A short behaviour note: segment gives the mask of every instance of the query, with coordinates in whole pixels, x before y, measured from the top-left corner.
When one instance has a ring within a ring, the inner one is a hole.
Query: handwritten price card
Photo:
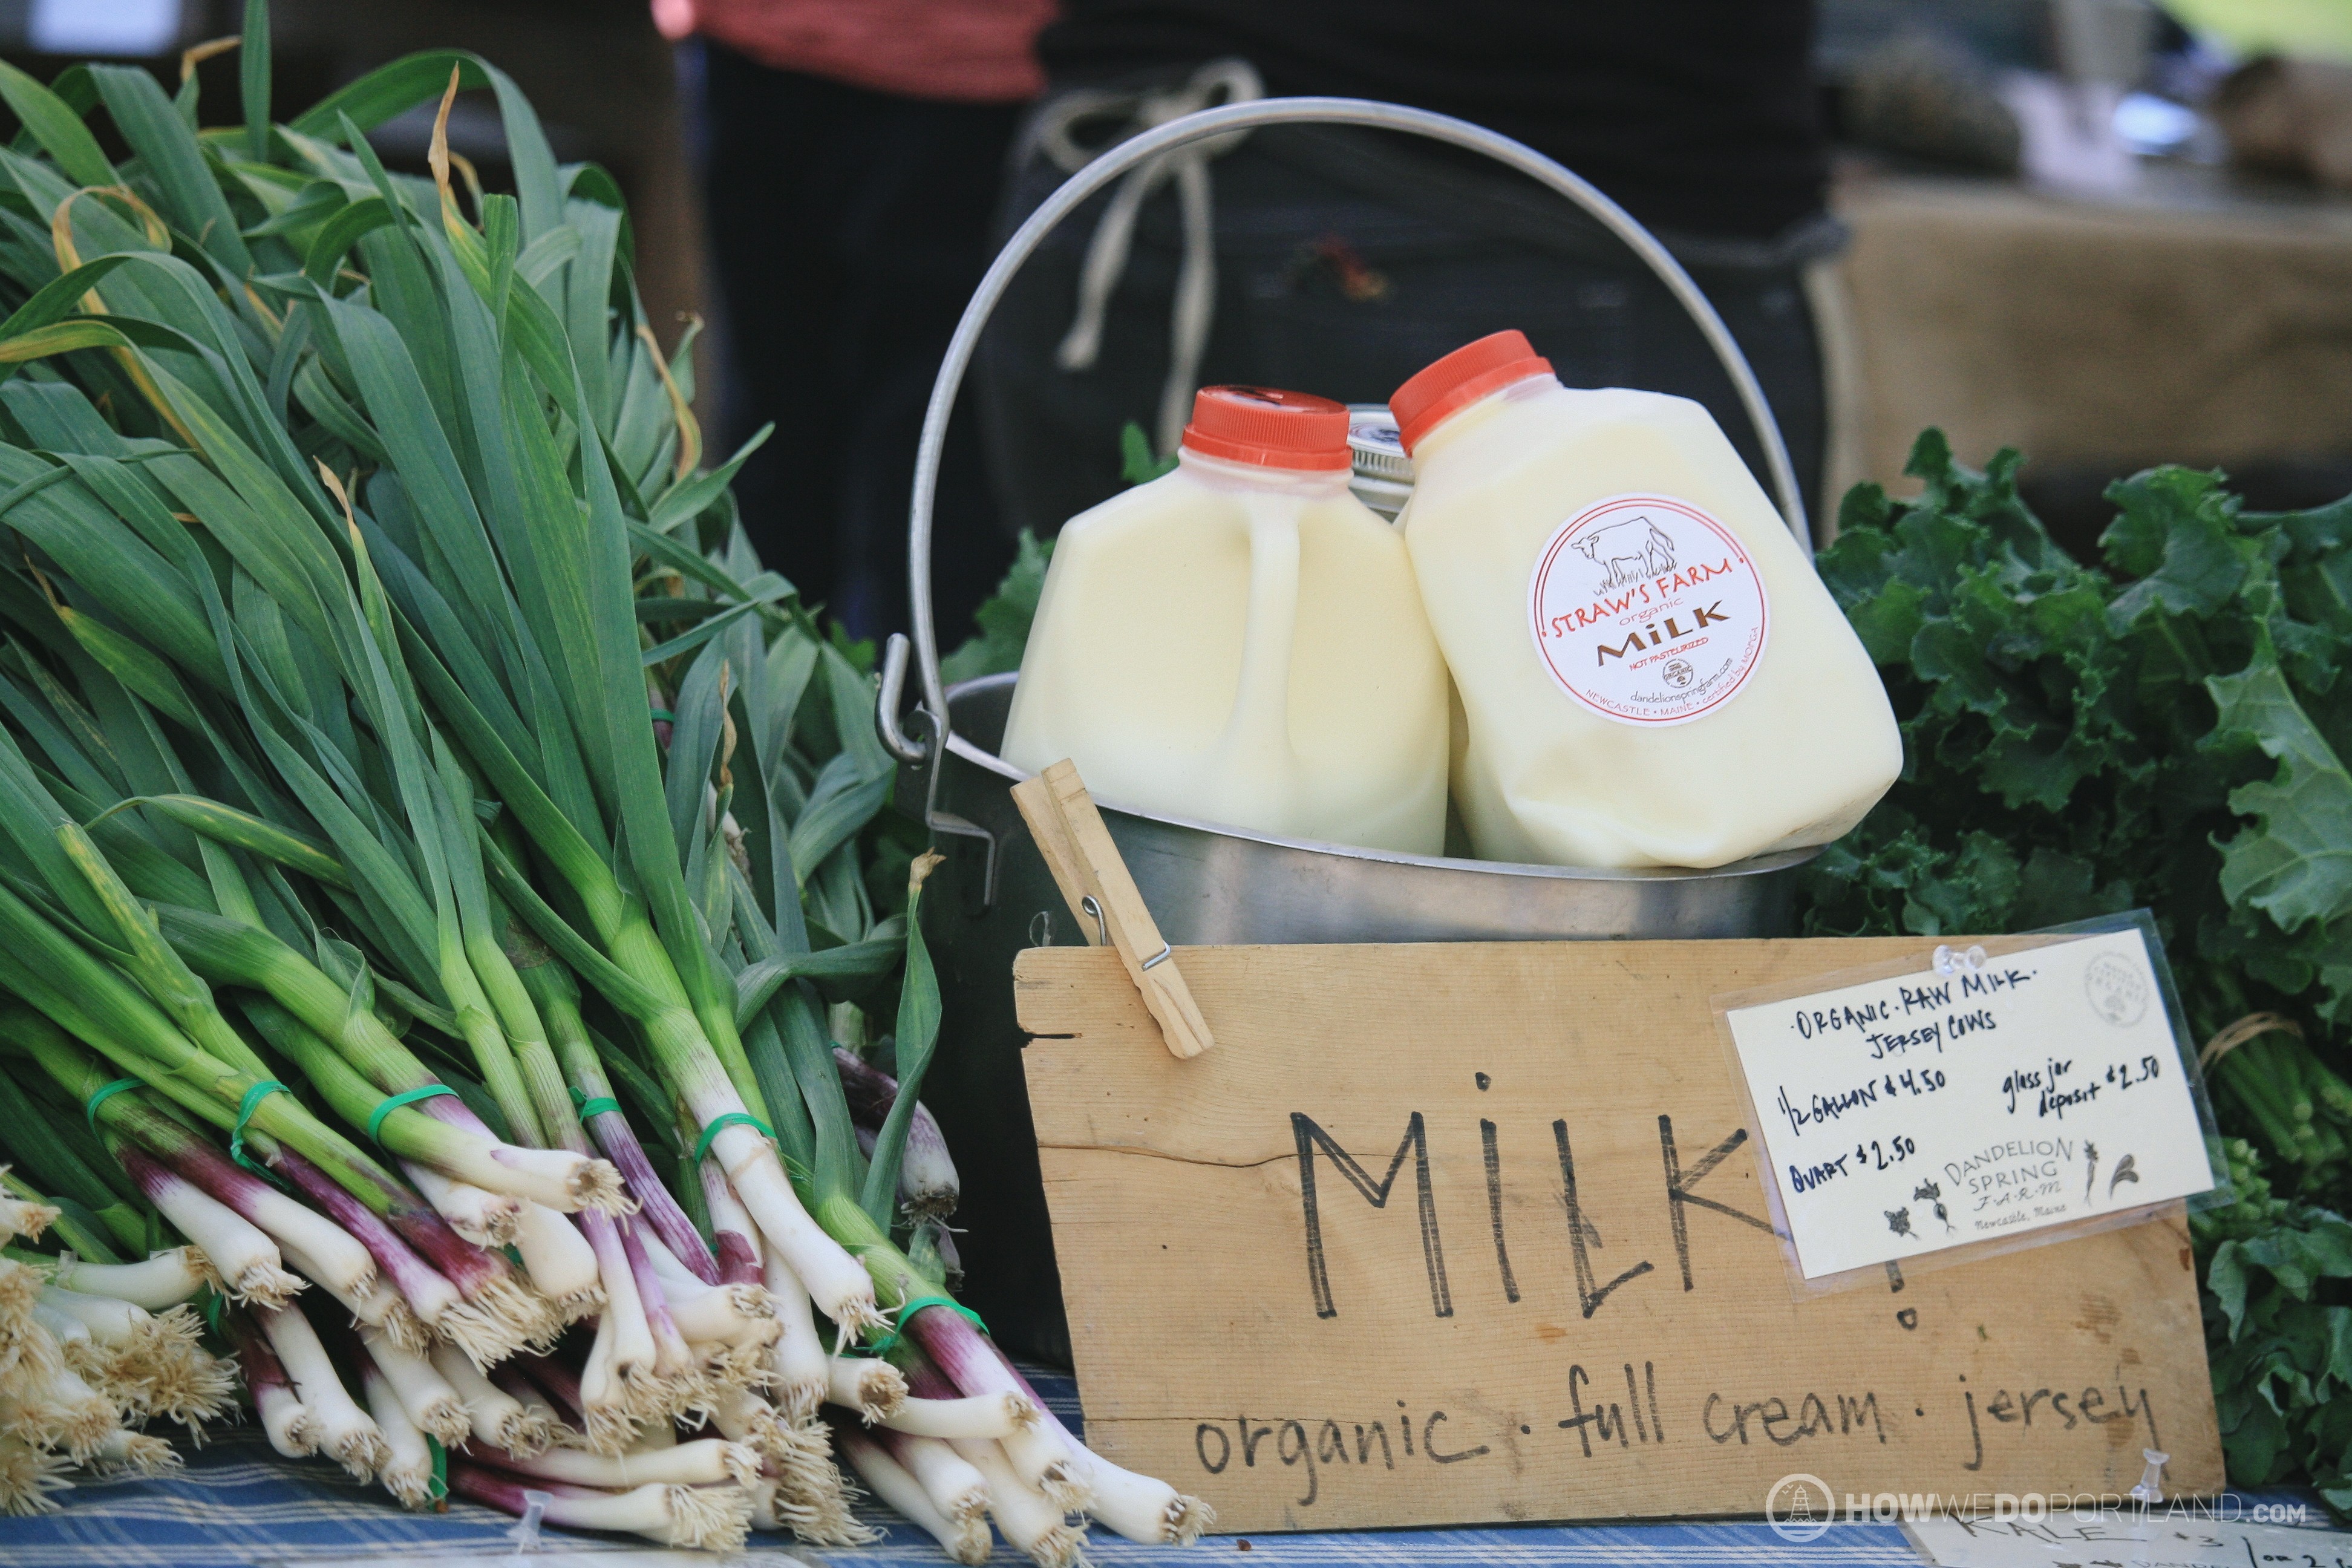
[[[2209,1505],[2175,1502],[2141,1511],[2050,1511],[2045,1518],[1932,1516],[1904,1519],[1905,1533],[1936,1568],[2352,1568],[2352,1534],[2261,1521],[2310,1517],[2317,1509],[2298,1503],[2252,1504],[2251,1522],[2242,1505],[2224,1512]]]
[[[1725,1016],[1751,1099],[1762,1155],[1803,1277],[1812,1279],[2082,1221],[2206,1191],[2214,1184],[2197,1107],[2144,938],[2136,929],[2073,939],[1939,972],[1924,963],[1919,972],[1729,1010]]]

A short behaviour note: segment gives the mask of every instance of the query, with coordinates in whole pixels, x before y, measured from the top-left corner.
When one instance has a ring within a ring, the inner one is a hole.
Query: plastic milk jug
[[[1291,837],[1426,854],[1442,849],[1449,764],[1446,671],[1423,614],[1402,537],[1351,494],[1347,409],[1324,398],[1253,386],[1202,389],[1171,472],[1114,497],[1069,521],[1056,542],[1013,698],[1002,752],[1008,762],[1033,772],[1071,757],[1092,792],[1114,804]]]
[[[1714,867],[1764,852],[1829,842],[1856,824],[1900,773],[1900,735],[1872,662],[1787,527],[1706,410],[1688,399],[1628,389],[1565,389],[1519,331],[1504,331],[1471,343],[1418,373],[1391,398],[1417,485],[1400,520],[1429,617],[1458,691],[1452,788],[1475,852],[1482,858],[1599,867]]]

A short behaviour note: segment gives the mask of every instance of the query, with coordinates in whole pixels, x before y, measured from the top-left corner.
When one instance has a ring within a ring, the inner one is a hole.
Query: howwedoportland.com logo
[[[1946,1493],[1833,1493],[1822,1478],[1802,1471],[1783,1476],[1767,1491],[1763,1511],[1768,1524],[1783,1541],[1802,1544],[1821,1538],[1833,1523],[1894,1523],[1945,1516],[2032,1530],[2054,1517],[2074,1519],[2126,1518],[2145,1521],[2158,1514],[2174,1521],[2299,1524],[2305,1521],[2305,1505],[2253,1503],[2226,1492],[2218,1498],[2165,1492],[2162,1473],[2171,1456],[2155,1449],[2144,1449],[2145,1470],[2137,1484],[2124,1492],[2077,1490]]]
[[[1768,1492],[1764,1511],[1768,1522],[1778,1536],[1792,1543],[1811,1542],[1824,1534],[1837,1517],[1837,1501],[1827,1484],[1819,1478],[1803,1472],[1782,1477]]]

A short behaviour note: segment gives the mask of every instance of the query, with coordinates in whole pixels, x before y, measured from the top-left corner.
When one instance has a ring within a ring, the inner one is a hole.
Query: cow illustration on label
[[[1556,685],[1580,706],[1612,721],[1652,727],[1690,722],[1728,701],[1742,689],[1762,658],[1769,633],[1769,605],[1760,574],[1737,533],[1704,509],[1677,498],[1646,494],[1613,496],[1590,505],[1557,528],[1534,564],[1529,591],[1530,629],[1538,656]]]
[[[1675,564],[1674,541],[1646,513],[1585,531],[1573,541],[1573,547],[1593,563],[1605,568],[1605,574],[1595,589],[1602,593],[1622,588],[1645,576],[1672,572]]]

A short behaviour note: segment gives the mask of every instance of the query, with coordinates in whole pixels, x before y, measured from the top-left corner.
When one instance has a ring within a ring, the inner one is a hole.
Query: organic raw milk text
[[[1068,522],[1057,542],[1012,702],[1003,749],[1006,761],[1033,772],[1069,756],[1096,795],[1111,803],[1298,838],[1428,854],[1443,847],[1447,764],[1447,683],[1401,536],[1350,494],[1346,409],[1324,399],[1255,388],[1204,388],[1172,473],[1118,495]]]
[[[1564,389],[1519,333],[1507,331],[1469,345],[1413,377],[1391,400],[1417,465],[1417,488],[1401,520],[1428,614],[1458,690],[1453,789],[1475,853],[1483,858],[1607,867],[1713,867],[1768,851],[1828,842],[1855,825],[1901,770],[1901,739],[1872,663],[1795,541],[1711,417],[1697,403],[1649,392]]]

